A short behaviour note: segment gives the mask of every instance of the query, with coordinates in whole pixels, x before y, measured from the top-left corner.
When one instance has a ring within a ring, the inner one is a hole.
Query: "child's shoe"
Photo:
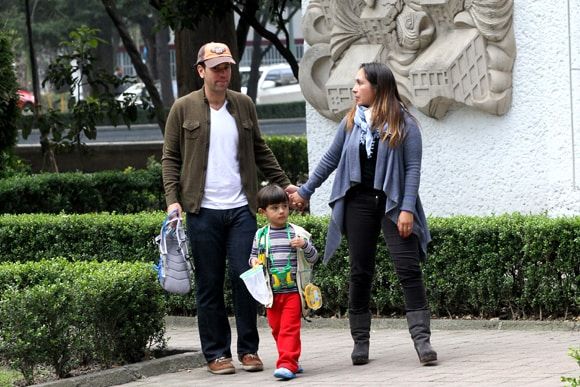
[[[296,374],[300,374],[304,372],[304,369],[303,368],[299,363],[298,368],[296,372]]]
[[[279,378],[284,380],[288,380],[292,379],[296,377],[296,374],[292,372],[288,369],[283,367],[279,368],[277,368],[274,373],[274,377]]]

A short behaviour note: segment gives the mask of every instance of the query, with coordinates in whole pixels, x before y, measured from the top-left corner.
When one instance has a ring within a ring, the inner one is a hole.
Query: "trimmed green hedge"
[[[165,206],[160,163],[150,163],[149,168],[142,170],[111,171],[91,173],[47,173],[32,175],[20,175],[0,180],[0,213],[12,214],[23,213],[81,213],[100,212],[135,213],[143,211],[153,211],[164,210]],[[308,171],[306,141],[304,137],[273,136],[265,139],[293,184],[305,181]]]
[[[479,317],[537,318],[575,316],[580,313],[578,290],[580,279],[580,217],[549,218],[545,216],[526,216],[514,214],[504,216],[435,218],[429,219],[433,240],[429,247],[429,259],[423,266],[430,304],[434,313],[441,316],[456,316],[473,315]],[[76,260],[134,260],[154,262],[159,254],[152,240],[159,230],[164,214],[160,212],[152,214],[120,215],[42,215],[0,216],[0,262],[36,260],[64,256]],[[316,282],[321,287],[325,304],[320,314],[343,316],[347,312],[348,282],[348,255],[345,241],[327,266],[317,264],[315,270]],[[402,293],[386,248],[381,238],[379,244],[371,308],[377,315],[402,314],[403,302]],[[328,218],[324,217],[292,215],[291,221],[304,227],[311,232],[319,253],[323,254]],[[171,312],[179,314],[195,314],[194,296],[171,296],[169,302]]]
[[[28,214],[24,215],[0,215],[0,262],[21,261],[19,262],[36,261],[58,257],[66,257],[72,260],[121,261],[153,261],[158,255],[157,248],[152,238],[158,234],[165,214],[161,212],[155,213],[143,213],[128,215],[89,214],[67,215]]]
[[[40,365],[50,365],[58,377],[66,377],[71,370],[81,365],[95,364],[101,367],[110,367],[114,364],[139,361],[143,358],[148,347],[153,344],[164,346],[164,327],[165,306],[162,292],[156,281],[156,274],[148,263],[90,262],[70,262],[61,258],[37,262],[0,264],[0,360],[21,371],[28,382],[33,382],[35,369]]]
[[[300,118],[305,117],[305,102],[291,102],[293,103],[267,104],[257,105],[256,108],[259,119],[272,119],[295,118]],[[141,108],[137,108],[137,119],[131,124],[133,125],[153,123],[157,123],[155,116],[150,112]],[[31,127],[33,123],[33,116],[20,116],[18,124],[21,127]],[[70,113],[61,113],[59,115],[61,120],[65,122],[70,121]],[[112,125],[109,119],[105,118],[103,121],[98,123],[100,125]],[[166,109],[166,117],[169,112],[170,109]]]
[[[270,119],[293,118],[298,118],[305,117],[305,102],[291,102],[293,103],[270,104],[256,105],[257,114],[259,119]]]
[[[165,206],[165,200],[162,190],[162,181],[160,168],[146,170],[112,171],[89,173],[72,172],[68,173],[48,173],[26,176],[16,176],[0,180],[0,212],[7,213],[81,213],[106,211],[124,213],[133,213],[148,210],[159,210]]]

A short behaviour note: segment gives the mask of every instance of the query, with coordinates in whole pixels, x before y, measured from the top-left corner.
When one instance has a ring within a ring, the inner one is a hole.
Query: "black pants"
[[[420,263],[419,244],[418,237],[413,234],[405,239],[400,236],[396,224],[384,217],[385,199],[383,192],[357,189],[352,189],[347,193],[345,213],[345,228],[348,244],[350,263],[349,304],[349,313],[356,314],[369,313],[370,292],[375,270],[375,261],[379,234],[382,226],[385,241],[392,259],[399,280],[403,288],[406,311],[420,310],[428,308]]]

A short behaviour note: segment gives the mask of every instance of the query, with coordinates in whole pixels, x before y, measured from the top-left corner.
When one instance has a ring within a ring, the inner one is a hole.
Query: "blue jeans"
[[[247,206],[225,210],[201,208],[198,214],[187,213],[187,228],[192,250],[195,272],[198,325],[203,354],[208,362],[222,356],[231,357],[231,332],[224,300],[224,282],[227,257],[229,273],[233,296],[234,311],[238,336],[237,343],[237,354],[241,355],[258,352],[259,338],[257,328],[257,302],[253,299],[239,275],[250,268],[248,262],[255,233],[257,229],[256,219]]]

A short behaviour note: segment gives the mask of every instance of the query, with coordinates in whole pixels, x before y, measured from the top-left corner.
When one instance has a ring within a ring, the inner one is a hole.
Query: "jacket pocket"
[[[244,130],[248,130],[246,131],[251,132],[253,129],[253,122],[250,120],[243,120],[241,123]]]
[[[185,138],[192,139],[198,138],[200,134],[200,121],[185,120],[182,126],[184,130],[185,134]]]

